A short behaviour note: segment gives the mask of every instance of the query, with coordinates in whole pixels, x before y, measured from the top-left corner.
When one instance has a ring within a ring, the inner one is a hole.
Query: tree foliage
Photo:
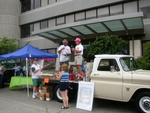
[[[150,60],[150,41],[148,43],[147,41],[144,45],[145,49],[144,55],[144,59],[147,61]]]
[[[20,40],[14,39],[10,39],[6,37],[1,37],[0,40],[0,55],[6,54],[14,51],[20,48],[19,47],[18,41]]]
[[[127,44],[127,42],[121,38],[120,38],[116,35],[104,35],[106,36],[102,36],[97,38],[96,39],[94,42],[90,43],[90,45],[87,49],[86,51],[87,57],[93,59],[94,57],[94,55],[99,54],[114,54],[122,52],[125,48],[126,50]]]
[[[144,51],[144,56],[136,59],[136,61],[140,69],[143,69],[150,70],[150,42],[146,42],[144,45],[145,53]]]

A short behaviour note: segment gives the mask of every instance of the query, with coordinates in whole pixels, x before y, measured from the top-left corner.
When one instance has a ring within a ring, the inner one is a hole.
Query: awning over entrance
[[[51,40],[55,42],[63,40],[65,38],[69,40],[74,40],[76,36],[84,39],[87,39],[100,36],[108,33],[109,34],[124,35],[128,35],[143,34],[144,32],[144,28],[143,21],[142,16],[143,18],[143,13],[141,12],[137,12],[139,13],[126,14],[115,16],[104,17],[92,19],[82,21],[66,24],[61,25],[53,27],[35,31],[31,34],[41,36]]]

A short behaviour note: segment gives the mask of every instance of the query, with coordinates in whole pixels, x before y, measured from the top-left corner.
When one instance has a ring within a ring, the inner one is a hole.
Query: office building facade
[[[128,41],[129,47],[127,51],[127,54],[133,55],[137,58],[142,56],[144,51],[144,43],[150,40],[150,31],[149,33],[150,25],[150,0],[0,0],[0,20],[1,18],[0,25],[0,36],[6,36],[10,38],[17,38],[21,40],[21,45],[25,45],[28,41],[32,45],[40,49],[47,50],[45,51],[55,53],[58,46],[59,46],[63,39],[67,39],[73,45],[73,40],[77,37],[81,38],[84,45],[86,45],[90,42],[94,41],[97,37],[108,34],[113,36],[113,34],[118,35],[124,39]]]

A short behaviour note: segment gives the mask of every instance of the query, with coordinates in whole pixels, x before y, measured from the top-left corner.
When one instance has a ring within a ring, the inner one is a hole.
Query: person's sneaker
[[[82,74],[78,74],[78,76],[82,76]]]
[[[37,91],[35,94],[36,98],[37,96]]]
[[[85,77],[87,75],[83,74],[78,74],[78,76]]]
[[[85,77],[87,75],[84,74],[81,76]]]
[[[35,99],[36,97],[35,93],[34,95],[33,93],[32,98]]]

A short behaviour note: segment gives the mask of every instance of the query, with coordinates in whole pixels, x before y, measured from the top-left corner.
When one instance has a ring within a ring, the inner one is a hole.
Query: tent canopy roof
[[[46,52],[36,48],[30,45],[28,45],[18,50],[4,55],[0,55],[0,59],[15,59],[20,58],[24,59],[29,58],[27,59],[38,58],[57,58],[58,57],[57,54],[49,53]]]

